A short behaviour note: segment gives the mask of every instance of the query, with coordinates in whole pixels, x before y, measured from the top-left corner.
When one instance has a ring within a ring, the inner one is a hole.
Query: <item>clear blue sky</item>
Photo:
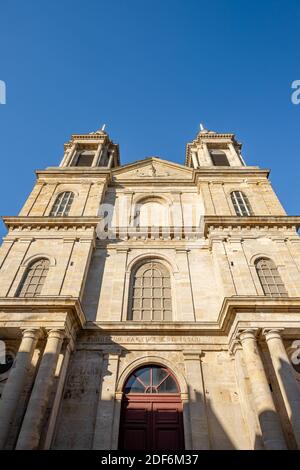
[[[212,130],[234,132],[244,144],[244,156],[248,164],[272,169],[271,180],[289,215],[299,213],[299,133],[300,107],[291,103],[291,82],[300,78],[300,27],[300,0],[220,0],[216,1],[190,0],[9,0],[1,3],[0,54],[0,79],[7,83],[7,105],[0,105],[0,154],[1,158],[0,213],[4,215],[17,215],[35,180],[34,170],[59,164],[64,144],[72,133],[91,132],[105,123],[112,139],[120,144],[122,164],[152,155],[183,163],[186,143],[195,137],[200,121]],[[1,226],[0,236],[5,232]]]

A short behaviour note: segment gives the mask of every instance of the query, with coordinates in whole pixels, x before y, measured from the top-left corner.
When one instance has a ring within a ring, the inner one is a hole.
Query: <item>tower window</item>
[[[142,321],[169,321],[172,319],[171,282],[169,273],[166,267],[157,261],[151,261],[143,264],[132,274],[131,285],[130,302],[128,318],[131,320]]]
[[[75,166],[80,167],[91,167],[93,162],[94,156],[95,155],[94,152],[88,152],[84,151],[79,154],[75,163]]]
[[[243,192],[239,191],[233,191],[231,194],[231,199],[237,216],[251,216],[252,212],[250,204],[247,197]]]
[[[60,194],[59,194],[56,199],[50,213],[50,216],[68,216],[72,203],[74,199],[74,193],[72,192],[64,192]]]
[[[261,258],[256,261],[255,265],[257,273],[265,295],[271,297],[285,297],[288,295],[283,282],[281,278],[277,268],[272,260],[268,258]]]
[[[17,297],[35,297],[40,295],[49,269],[49,264],[50,264],[48,259],[40,259],[32,263],[28,268],[23,279],[22,280],[17,293]]]
[[[230,166],[228,159],[225,152],[221,151],[213,150],[209,152],[214,166]]]

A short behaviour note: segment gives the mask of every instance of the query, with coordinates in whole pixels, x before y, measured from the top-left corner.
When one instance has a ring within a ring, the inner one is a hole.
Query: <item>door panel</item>
[[[175,451],[183,449],[180,445],[180,441],[178,433],[178,429],[169,429],[171,428],[165,429],[159,428],[156,430],[155,437],[155,445],[154,450],[161,450],[161,451],[165,450],[170,451],[168,450],[173,450]]]
[[[183,448],[183,440],[182,417],[182,407],[181,403],[153,403],[153,420],[155,449],[160,450],[178,450]]]
[[[140,428],[140,429],[137,427],[133,429],[129,428],[125,430],[123,443],[124,447],[121,447],[127,450],[136,450],[147,449],[148,447],[148,437],[147,428]]]
[[[131,397],[123,399],[121,415],[119,449],[138,450],[184,450],[182,410],[182,404],[180,398],[161,396],[158,395],[145,397],[146,395]]]
[[[146,402],[145,403],[141,402],[137,403],[124,401],[122,406],[120,436],[120,448],[123,449],[133,450],[142,449],[149,449],[151,446],[151,421],[152,403]]]

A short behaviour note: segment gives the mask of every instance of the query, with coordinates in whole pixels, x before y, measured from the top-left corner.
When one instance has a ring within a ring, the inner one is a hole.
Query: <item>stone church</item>
[[[187,144],[184,165],[153,156],[121,166],[119,149],[104,129],[86,134],[74,134],[64,147],[64,155],[59,166],[36,171],[36,183],[19,215],[3,217],[7,230],[0,252],[0,449],[144,449],[148,450],[239,449],[300,449],[300,260],[299,217],[287,215],[270,184],[268,170],[246,165],[234,134],[209,131],[202,126],[194,141]]]

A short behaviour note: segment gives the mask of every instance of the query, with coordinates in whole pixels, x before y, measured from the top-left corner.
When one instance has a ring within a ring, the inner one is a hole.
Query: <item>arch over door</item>
[[[119,448],[127,450],[180,450],[184,449],[182,406],[179,388],[176,380],[172,373],[166,368],[158,365],[147,365],[140,368],[133,372],[127,380],[124,387],[124,397],[122,403],[120,426]]]

